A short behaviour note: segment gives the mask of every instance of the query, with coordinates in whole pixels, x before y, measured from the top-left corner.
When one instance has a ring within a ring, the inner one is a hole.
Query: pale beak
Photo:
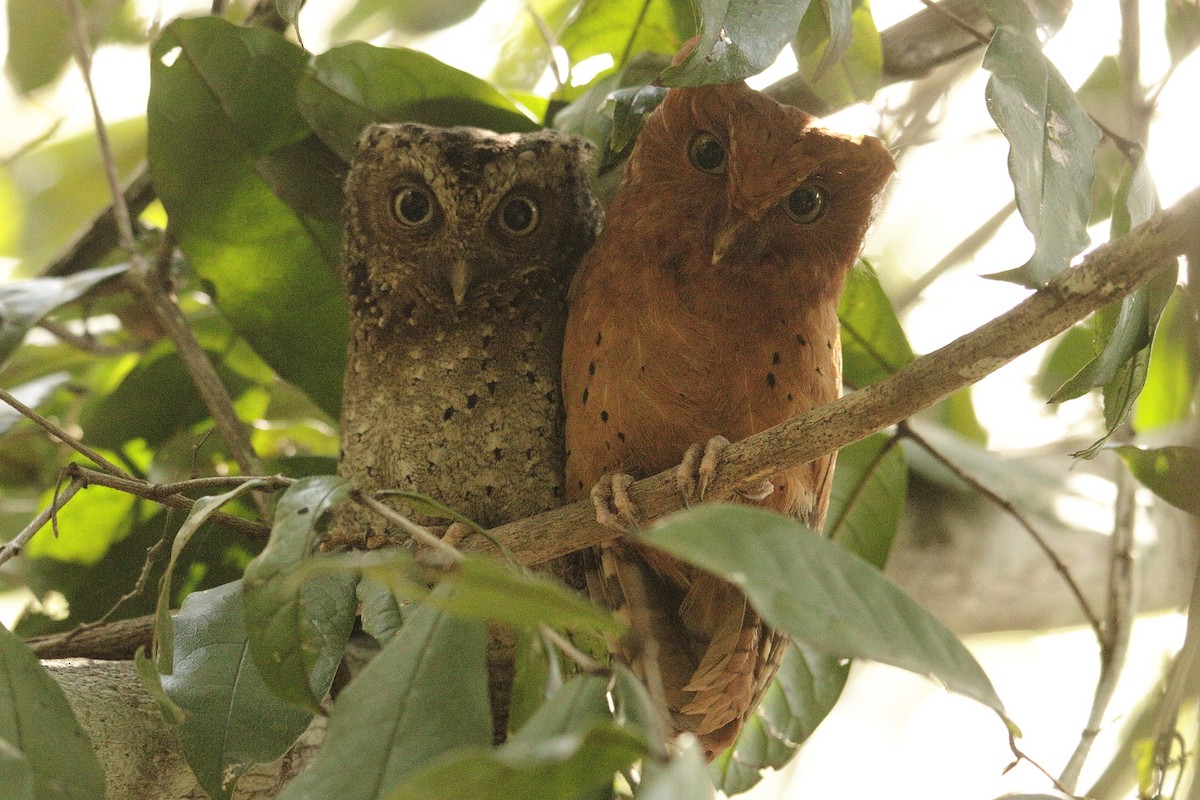
[[[714,239],[712,259],[712,264],[716,264],[722,260],[733,245],[739,241],[745,232],[756,221],[748,217],[739,215],[723,226]]]
[[[456,306],[462,306],[464,300],[471,281],[470,269],[466,259],[461,258],[453,261],[451,265],[450,284]]]

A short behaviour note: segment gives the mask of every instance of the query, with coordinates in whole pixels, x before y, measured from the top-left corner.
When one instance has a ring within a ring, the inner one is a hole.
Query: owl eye
[[[723,172],[727,161],[725,149],[719,139],[714,135],[705,131],[700,131],[693,136],[688,147],[688,159],[695,168],[705,173],[716,174]]]
[[[824,215],[828,206],[828,193],[823,187],[813,184],[806,183],[794,190],[784,201],[784,208],[789,217],[794,221],[801,224],[809,224],[814,222]]]
[[[418,188],[408,187],[396,192],[393,198],[392,207],[393,214],[397,221],[406,226],[413,227],[427,224],[433,217],[433,202],[428,193]]]
[[[499,224],[504,231],[513,236],[525,236],[531,233],[537,226],[540,218],[538,208],[535,202],[527,197],[518,195],[504,201],[498,217]]]

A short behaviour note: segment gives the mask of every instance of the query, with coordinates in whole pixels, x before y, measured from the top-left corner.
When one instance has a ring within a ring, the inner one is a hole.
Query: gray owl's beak
[[[469,266],[465,258],[458,258],[452,262],[450,270],[450,285],[456,306],[462,306],[465,297],[471,282],[471,275]]]
[[[712,258],[712,264],[716,265],[743,236],[746,231],[757,222],[752,217],[736,214],[731,220],[727,221],[714,238]]]

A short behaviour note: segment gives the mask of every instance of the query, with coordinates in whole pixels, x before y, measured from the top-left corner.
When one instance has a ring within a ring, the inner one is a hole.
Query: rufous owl
[[[681,488],[697,500],[715,469],[723,443],[759,432],[841,396],[841,360],[837,306],[847,272],[854,267],[879,195],[895,167],[884,141],[871,137],[849,137],[815,127],[813,117],[739,83],[672,89],[648,119],[637,141],[597,242],[584,258],[571,286],[563,359],[567,500],[592,496],[602,521],[628,517],[627,482],[681,464]],[[733,742],[778,669],[787,640],[765,624],[735,586],[648,547],[618,539],[592,550],[586,568],[589,594],[626,617],[634,632],[611,646],[645,680],[660,681],[671,728],[696,734],[711,760]],[[818,532],[824,523],[835,458],[831,455],[773,476],[768,484],[742,488],[740,502],[756,502],[791,515]]]

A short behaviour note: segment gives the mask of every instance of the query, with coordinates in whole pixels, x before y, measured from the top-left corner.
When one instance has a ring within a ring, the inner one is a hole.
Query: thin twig
[[[1016,744],[1015,737],[1011,730],[1008,735],[1010,748],[1014,755],[1016,760],[1004,770],[1005,774],[1022,761],[1029,763],[1051,781],[1054,787],[1060,792],[1073,798],[1077,797],[1072,791],[1066,787],[1051,773],[1040,764],[1020,750]]]
[[[115,356],[143,352],[146,346],[133,340],[119,345],[109,345],[102,342],[90,334],[80,335],[73,332],[65,325],[50,319],[43,319],[37,325],[43,329],[65,343],[85,352],[100,356]]]
[[[64,444],[75,450],[112,475],[132,480],[136,480],[132,475],[57,426],[31,408],[27,406],[4,389],[0,388],[0,399],[36,424]]]
[[[35,517],[25,528],[12,539],[0,547],[0,565],[18,555],[33,536],[81,489],[87,485],[80,479],[73,479],[67,487],[57,494],[52,503]]]
[[[453,562],[462,561],[464,557],[461,552],[434,534],[428,529],[414,522],[390,507],[373,497],[356,489],[350,492],[350,499],[360,504],[396,525],[406,532],[412,539],[445,555]]]
[[[1028,534],[1048,558],[1074,596],[1100,643],[1104,642],[1104,633],[1100,618],[1091,606],[1068,568],[1043,536],[1013,504],[967,473],[919,434],[915,432],[906,421],[898,424],[898,435],[908,439],[919,446],[972,490],[985,497],[1014,519]]]
[[[618,72],[624,68],[628,62],[634,44],[637,37],[640,32],[649,8],[651,4],[651,0],[643,0],[636,19],[631,29],[629,37],[625,44],[620,57],[616,63],[615,68]]]
[[[581,669],[585,672],[593,674],[598,674],[606,672],[605,668],[589,656],[581,651],[566,637],[550,626],[543,623],[539,627],[540,632]]]

